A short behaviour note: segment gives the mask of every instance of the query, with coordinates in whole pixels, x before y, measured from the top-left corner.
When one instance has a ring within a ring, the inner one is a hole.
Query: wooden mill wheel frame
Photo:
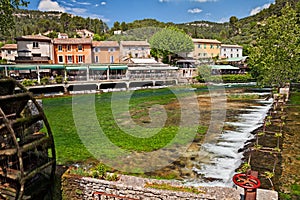
[[[55,174],[56,160],[55,150],[53,137],[50,126],[44,113],[42,108],[32,94],[23,86],[14,79],[6,78],[4,79],[0,79],[0,198],[13,199],[21,200],[30,198],[30,194],[26,194],[26,189],[33,185],[39,178],[42,173],[50,173],[50,182],[53,183]],[[30,103],[36,108],[36,113],[32,113],[30,108],[28,108]],[[44,127],[41,133],[39,125]]]

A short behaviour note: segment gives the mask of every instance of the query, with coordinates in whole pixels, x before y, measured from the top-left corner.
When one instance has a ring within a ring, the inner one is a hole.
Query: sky
[[[267,8],[276,0],[29,0],[30,5],[25,9],[45,11],[60,11],[84,17],[97,18],[107,23],[109,27],[112,27],[114,22],[125,22],[127,23],[148,18],[155,19],[164,22],[183,23],[204,20],[214,22],[228,22],[231,16],[235,16],[239,19],[255,14],[265,8]]]

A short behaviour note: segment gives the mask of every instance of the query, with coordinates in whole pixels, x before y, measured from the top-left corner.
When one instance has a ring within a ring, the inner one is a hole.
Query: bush
[[[58,84],[64,83],[63,82],[63,78],[60,74],[60,76],[56,76],[55,78],[55,82]]]
[[[209,76],[204,80],[200,75],[194,78],[200,82],[215,82],[232,83],[243,83],[248,82],[255,81],[250,74],[226,74],[224,75],[213,75]]]
[[[33,86],[37,84],[37,81],[35,80],[25,79],[22,81],[22,85],[27,86]]]
[[[50,83],[50,77],[43,77],[40,82],[42,85],[45,85]]]

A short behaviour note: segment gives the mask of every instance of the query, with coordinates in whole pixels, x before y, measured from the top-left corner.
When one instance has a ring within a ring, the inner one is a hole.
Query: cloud
[[[255,8],[250,11],[250,15],[254,15],[258,13],[264,9],[268,8],[271,4],[269,3],[265,4],[263,6],[259,6]]]
[[[103,1],[102,3],[101,1],[101,5],[103,5],[103,6],[107,4],[107,3]]]
[[[41,0],[38,6],[38,10],[45,11],[54,11],[65,12],[65,8],[59,5],[57,2],[49,0]]]
[[[68,10],[67,11],[75,15],[81,16],[86,13],[87,9],[81,8],[71,8],[69,7],[64,9]]]
[[[194,14],[202,12],[202,10],[198,8],[193,8],[195,9],[190,9],[186,12]]]
[[[77,4],[84,5],[91,5],[91,3],[87,2],[77,2]]]

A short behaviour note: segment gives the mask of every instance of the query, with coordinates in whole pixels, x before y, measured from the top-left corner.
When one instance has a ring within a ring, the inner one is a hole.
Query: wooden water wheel
[[[56,162],[55,161],[55,153],[53,137],[50,127],[42,108],[39,103],[28,90],[19,83],[12,79],[6,78],[0,80],[0,199],[31,199],[34,189],[30,190],[34,185],[38,184],[38,188],[43,186],[40,184],[50,184],[54,179]],[[49,179],[45,181],[38,181],[43,178]]]

